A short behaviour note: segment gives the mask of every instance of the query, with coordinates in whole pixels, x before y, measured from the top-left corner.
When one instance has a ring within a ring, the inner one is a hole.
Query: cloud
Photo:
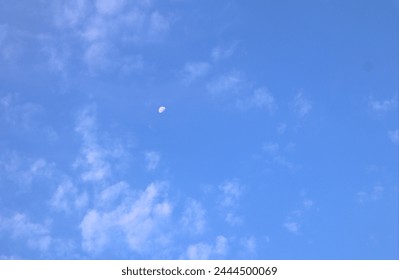
[[[111,176],[112,172],[112,169],[110,161],[121,158],[124,154],[124,151],[120,145],[100,145],[97,133],[97,125],[94,107],[88,107],[79,113],[76,124],[75,131],[82,137],[82,146],[79,157],[75,162],[73,166],[82,169],[81,179],[86,182],[97,182],[102,181]]]
[[[265,109],[270,112],[270,113],[275,111],[277,107],[274,98],[268,90],[264,88],[258,88],[250,95],[244,98],[238,99],[237,102],[237,107],[240,109],[246,110],[254,108],[263,109]]]
[[[169,30],[170,26],[170,22],[168,18],[157,11],[155,11],[150,15],[149,24],[149,37],[153,40],[157,40],[161,37]]]
[[[61,4],[61,6],[56,12],[56,24],[62,29],[64,36],[76,40],[75,42],[80,45],[80,48],[70,48],[75,50],[73,56],[82,58],[91,74],[95,74],[102,71],[120,71],[123,73],[128,69],[138,70],[142,68],[143,62],[142,54],[137,53],[133,54],[124,52],[127,44],[132,45],[152,44],[162,40],[170,28],[171,24],[170,18],[154,6],[152,1],[146,1],[142,0],[136,1],[115,0],[79,1],[76,0]],[[127,61],[132,60],[131,57],[141,57],[139,68],[136,60],[126,66]]]
[[[393,143],[397,145],[398,143],[399,145],[399,131],[397,128],[396,130],[390,131],[389,130],[388,135],[390,139]]]
[[[249,237],[246,237],[241,239],[240,242],[245,251],[251,254],[252,254],[256,253],[257,247],[257,242],[255,237],[253,236]]]
[[[21,38],[21,33],[12,27],[7,24],[0,24],[0,61],[3,60],[3,62],[15,63],[15,61],[20,55],[22,49],[20,44]],[[5,66],[4,64],[1,66]]]
[[[219,205],[221,212],[224,217],[225,221],[229,224],[233,226],[239,225],[243,223],[243,218],[239,216],[235,213],[236,208],[238,207],[238,203],[241,196],[244,188],[235,180],[230,180],[232,181],[227,181],[219,186],[219,190],[221,191],[221,197]]]
[[[95,3],[96,8],[99,14],[110,16],[114,15],[116,13],[120,12],[120,11],[123,7],[125,3],[125,0],[97,0]]]
[[[37,118],[43,113],[43,108],[39,105],[35,103],[29,102],[18,102],[16,94],[8,94],[0,97],[0,116],[4,121],[10,125],[19,129],[27,130],[31,130],[35,127],[37,122]]]
[[[382,186],[378,185],[376,186],[374,186],[371,190],[367,191],[360,191],[355,194],[356,198],[356,200],[359,204],[363,204],[375,201],[381,200],[383,197],[384,188]]]
[[[15,152],[10,152],[3,155],[0,159],[0,172],[4,172],[4,176],[6,176],[12,180],[20,184],[25,185],[30,185],[33,181],[37,179],[50,178],[53,174],[54,170],[54,166],[52,163],[48,163],[45,159],[41,158],[33,158],[23,157]]]
[[[219,186],[219,188],[222,192],[223,196],[221,203],[222,206],[227,207],[235,206],[242,193],[243,189],[243,187],[236,181],[228,181],[223,184]]]
[[[60,12],[59,10],[55,19],[58,24],[65,24],[70,26],[74,26],[81,22],[83,20],[84,20],[88,11],[88,2],[84,0],[73,0],[69,1],[66,1],[63,5]]]
[[[397,107],[398,101],[397,96],[396,98],[395,96],[390,99],[382,100],[375,100],[371,98],[369,100],[369,105],[372,110],[378,112],[384,112],[388,111]]]
[[[305,198],[305,193],[301,193],[302,198],[299,205],[297,209],[293,210],[287,215],[286,220],[283,224],[283,227],[290,232],[294,234],[299,234],[305,217],[308,213],[314,209],[315,201],[306,197]]]
[[[298,233],[300,229],[300,225],[296,222],[287,222],[283,224],[286,229],[291,232],[295,234],[297,234]]]
[[[210,68],[210,64],[207,62],[190,62],[185,65],[182,72],[183,78],[183,82],[187,84],[189,84],[202,77],[206,75],[208,72]]]
[[[279,151],[279,144],[274,142],[267,142],[263,144],[262,150],[266,151],[269,154],[274,155],[278,153]]]
[[[202,242],[190,245],[189,245],[187,249],[185,258],[192,260],[203,260],[215,258],[220,257],[226,255],[228,248],[228,242],[227,238],[222,235],[218,235],[220,236],[217,236],[214,244],[210,244]]]
[[[277,132],[280,134],[286,133],[285,132],[287,128],[287,124],[285,123],[280,123],[277,127]]]
[[[301,117],[303,117],[309,114],[313,107],[312,103],[305,97],[304,96],[302,92],[299,92],[294,98],[293,107],[294,105],[294,111]]]
[[[54,209],[68,213],[76,209],[81,209],[85,207],[88,203],[89,198],[86,192],[79,193],[77,188],[67,179],[58,186],[49,202]]]
[[[230,73],[223,75],[212,81],[208,83],[206,87],[209,92],[219,94],[227,92],[232,93],[238,92],[243,86],[243,85],[245,81],[241,73],[237,71],[231,71]]]
[[[170,202],[163,198],[163,184],[159,183],[154,183],[149,185],[146,189],[135,197],[132,194],[124,196],[119,203],[106,210],[102,210],[98,208],[91,209],[87,212],[80,225],[83,241],[82,245],[84,250],[91,253],[101,252],[106,247],[116,243],[122,242],[132,251],[142,253],[155,246],[160,246],[156,241],[165,238],[167,230],[165,228],[168,219],[171,215],[172,209]],[[118,240],[114,240],[116,234],[118,236]],[[121,236],[124,240],[120,240]]]
[[[154,151],[150,151],[145,153],[145,159],[147,163],[146,167],[148,171],[151,171],[156,169],[161,159],[161,154],[158,152]]]
[[[300,169],[300,166],[292,162],[283,155],[282,152],[282,147],[281,149],[279,143],[273,142],[267,142],[262,145],[262,150],[267,153],[271,160],[271,162],[278,165],[289,169],[294,171]],[[289,143],[285,148],[286,151],[293,148],[296,145],[293,143]]]
[[[228,58],[232,56],[234,52],[237,45],[236,42],[228,47],[217,46],[212,49],[211,56],[214,61],[216,61]]]
[[[98,202],[99,206],[104,207],[111,207],[117,203],[121,203],[121,201],[123,201],[124,196],[129,194],[129,186],[126,182],[122,181],[108,187],[101,191],[98,197]]]
[[[181,222],[184,228],[187,230],[196,234],[199,234],[204,232],[206,223],[206,211],[201,204],[197,201],[193,200],[189,200],[182,215]]]
[[[0,232],[3,231],[9,232],[12,238],[26,243],[30,248],[44,252],[50,248],[52,242],[52,238],[50,234],[49,225],[44,225],[40,224],[32,223],[26,215],[20,213],[16,213],[10,218],[2,218],[0,215]]]

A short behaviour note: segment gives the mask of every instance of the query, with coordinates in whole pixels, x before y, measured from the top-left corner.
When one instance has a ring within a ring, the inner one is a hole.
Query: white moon
[[[158,111],[159,113],[163,113],[166,109],[166,107],[162,106],[160,107],[159,107]]]

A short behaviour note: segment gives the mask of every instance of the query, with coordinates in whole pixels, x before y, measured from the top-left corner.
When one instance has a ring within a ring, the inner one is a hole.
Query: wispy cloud
[[[120,158],[124,152],[121,146],[100,145],[97,132],[97,125],[95,111],[94,107],[88,107],[79,114],[77,119],[77,123],[74,130],[82,137],[82,146],[79,157],[74,163],[74,167],[79,167],[83,169],[81,176],[81,180],[95,182],[104,180],[112,174],[112,169],[109,160]]]
[[[291,212],[287,215],[286,220],[283,224],[283,227],[293,234],[299,234],[301,229],[304,218],[305,215],[314,208],[315,203],[314,200],[307,198],[304,193],[301,194],[302,198],[299,205],[298,206],[295,210],[289,211]]]
[[[285,123],[282,123],[278,124],[277,128],[277,132],[280,134],[284,134],[286,132],[287,128],[287,124]]]
[[[172,211],[172,206],[169,201],[163,198],[163,184],[159,183],[152,183],[145,190],[135,197],[133,194],[127,195],[122,199],[120,203],[109,209],[105,210],[98,208],[91,209],[87,212],[80,225],[83,241],[83,247],[85,251],[93,253],[100,252],[106,247],[111,245],[115,242],[120,244],[121,240],[114,240],[114,234],[122,235],[123,239],[122,242],[132,251],[143,253],[153,246],[158,246],[157,241],[166,235],[165,230],[166,222],[171,215]]]
[[[222,235],[216,237],[214,244],[211,244],[203,242],[198,243],[189,245],[187,249],[186,254],[183,258],[186,258],[192,260],[202,260],[218,258],[222,257],[227,254],[228,248],[228,242],[227,238]]]
[[[0,97],[0,118],[1,118],[14,127],[19,127],[17,129],[30,130],[37,127],[37,120],[40,115],[43,114],[43,108],[38,104],[30,102],[18,102],[18,96],[15,94],[7,94]]]
[[[294,147],[295,145],[294,143],[290,143],[283,148],[281,148],[279,143],[268,141],[263,144],[262,149],[262,150],[267,153],[268,157],[270,158],[270,162],[289,169],[294,171],[300,169],[300,165],[296,164],[291,161],[285,156],[284,151],[288,151]]]
[[[219,204],[220,202],[221,211],[225,218],[224,218],[227,223],[231,225],[237,225],[242,224],[243,218],[239,216],[235,213],[236,208],[238,207],[238,203],[241,196],[243,192],[244,188],[241,184],[239,184],[237,180],[230,180],[232,181],[227,181],[219,186],[219,190],[220,190],[222,195]]]
[[[283,224],[286,229],[291,232],[297,234],[299,232],[300,228],[300,226],[298,222],[287,222]]]
[[[271,155],[275,155],[279,153],[280,148],[279,144],[275,142],[267,142],[263,144],[262,150],[263,150],[269,154]]]
[[[378,112],[384,112],[388,111],[397,107],[398,103],[398,98],[395,96],[394,96],[390,99],[380,100],[376,100],[370,97],[369,100],[369,105],[372,110]]]
[[[217,46],[212,49],[211,56],[214,61],[216,61],[228,58],[232,56],[236,48],[237,44],[238,43],[234,43],[227,47],[219,46]]]
[[[302,92],[300,92],[294,97],[293,104],[295,113],[297,113],[300,117],[304,117],[309,114],[313,107],[312,102],[307,98],[306,98]]]
[[[202,204],[195,200],[189,200],[182,215],[181,222],[184,228],[187,230],[196,234],[203,233],[205,229],[206,223],[206,211],[203,207]]]
[[[51,178],[54,171],[54,166],[52,163],[48,163],[45,159],[41,158],[32,158],[24,157],[16,152],[10,152],[3,155],[0,154],[0,172],[4,174],[4,177],[7,177],[19,184],[26,185],[30,185],[34,180],[38,179],[47,178]]]
[[[256,253],[257,249],[257,241],[255,237],[253,236],[249,236],[251,237],[247,237],[241,238],[240,242],[242,246],[247,253],[252,254]]]
[[[355,194],[356,200],[359,204],[364,204],[370,202],[381,200],[383,197],[384,189],[382,186],[378,185],[376,186],[374,186],[371,190],[367,191],[359,191]]]
[[[145,153],[146,167],[148,171],[151,171],[156,169],[161,159],[161,155],[159,152],[153,151],[149,151]]]
[[[233,180],[234,181],[228,181],[219,186],[219,188],[222,192],[223,196],[221,201],[221,205],[225,207],[229,207],[234,206],[237,204],[238,200],[242,194],[243,190],[243,188],[237,181]]]
[[[0,232],[5,231],[9,233],[13,239],[21,240],[21,242],[25,242],[30,248],[45,252],[50,248],[52,241],[48,224],[39,224],[31,222],[29,218],[24,214],[18,213],[9,218],[2,218],[0,215]]]
[[[241,98],[237,100],[237,104],[238,108],[246,110],[254,108],[263,109],[265,109],[271,113],[275,111],[277,107],[274,97],[272,95],[267,89],[263,88],[259,88],[255,90],[254,91],[254,92],[248,96]]]
[[[22,51],[21,49],[20,38],[21,34],[19,32],[15,32],[15,30],[12,26],[5,24],[0,24],[0,61],[8,63],[13,63],[19,58]]]
[[[190,62],[185,65],[182,72],[183,80],[184,83],[189,84],[202,77],[206,75],[208,72],[210,68],[210,64],[207,62]]]
[[[399,145],[399,131],[397,128],[396,130],[390,131],[389,130],[388,135],[390,139],[393,143],[397,145],[398,143]]]
[[[235,93],[239,91],[243,86],[243,84],[245,81],[243,75],[239,72],[235,70],[223,75],[212,81],[207,84],[207,90],[212,93],[216,94],[229,93]]]
[[[138,44],[153,43],[161,40],[171,27],[171,19],[154,6],[152,1],[134,1],[116,0],[110,1],[106,0],[88,1],[75,0],[64,3],[56,10],[56,22],[59,27],[68,31],[69,36],[79,39],[84,53],[76,54],[81,56],[91,73],[107,69],[126,71],[126,69],[138,69],[137,67],[125,66],[127,58],[133,54],[126,55],[121,51],[126,44]],[[140,68],[143,66],[143,59],[141,59]],[[134,56],[140,55],[136,53]]]
[[[83,192],[79,193],[78,189],[67,179],[58,186],[49,202],[52,207],[57,210],[69,213],[76,209],[81,209],[85,207],[88,203],[89,197],[87,193]]]

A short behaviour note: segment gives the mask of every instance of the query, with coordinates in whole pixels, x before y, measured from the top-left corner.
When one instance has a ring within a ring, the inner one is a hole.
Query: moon
[[[163,113],[166,109],[166,107],[162,106],[160,106],[158,110],[159,113]]]

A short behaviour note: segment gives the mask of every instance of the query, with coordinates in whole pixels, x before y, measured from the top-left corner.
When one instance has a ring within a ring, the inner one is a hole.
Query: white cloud
[[[109,65],[108,54],[107,56],[108,50],[107,45],[103,43],[94,43],[89,45],[84,54],[84,60],[88,66],[91,71],[97,70],[99,69],[103,69]]]
[[[228,242],[227,238],[221,235],[220,235],[218,236],[217,236],[214,249],[215,254],[220,255],[224,255],[227,253],[228,247]]]
[[[252,94],[245,98],[239,99],[237,101],[237,105],[239,109],[247,110],[250,109],[254,108],[265,109],[270,112],[274,112],[276,110],[277,106],[275,102],[274,98],[268,90],[264,88],[258,88]]]
[[[22,33],[17,31],[18,30],[7,24],[0,24],[0,60],[3,59],[3,62],[15,63],[16,59],[20,58],[20,55],[23,49],[21,43],[21,37]],[[5,67],[4,63],[2,66]]]
[[[191,245],[187,248],[187,258],[191,260],[204,260],[209,259],[210,256],[212,252],[212,248],[211,245],[204,243],[199,243]]]
[[[157,40],[161,37],[169,30],[170,24],[170,20],[159,12],[158,11],[154,11],[150,16],[149,21],[149,35],[152,40]]]
[[[190,245],[188,247],[186,251],[186,255],[187,256],[183,257],[191,260],[203,260],[215,258],[225,256],[228,250],[228,242],[227,238],[222,235],[220,235],[216,237],[215,244],[210,244],[203,242],[198,243]]]
[[[284,227],[289,231],[296,234],[299,232],[300,226],[297,222],[286,222],[285,224],[284,222]]]
[[[291,211],[287,216],[286,218],[286,222],[283,223],[283,227],[287,229],[290,232],[295,234],[299,234],[303,223],[304,219],[309,212],[313,210],[315,205],[315,201],[306,197],[304,192],[301,194],[302,198],[300,204],[296,209]]]
[[[29,102],[18,102],[16,94],[8,94],[1,97],[0,100],[0,117],[4,119],[7,123],[19,129],[26,130],[31,130],[37,126],[37,119],[43,112],[43,108],[39,105],[35,103]]]
[[[181,220],[181,222],[184,228],[191,232],[193,232],[196,234],[202,233],[205,229],[206,221],[205,217],[206,213],[206,211],[203,207],[199,202],[194,200],[190,200],[187,204],[183,213]]]
[[[4,172],[4,176],[6,176],[18,183],[24,185],[30,185],[35,179],[51,178],[54,171],[54,165],[41,158],[34,159],[23,156],[15,152],[9,152],[4,155],[0,160],[0,172]]]
[[[294,111],[301,117],[303,117],[307,115],[311,111],[313,106],[311,102],[306,98],[304,96],[302,92],[300,92],[295,96],[293,106],[294,104]]]
[[[235,226],[243,224],[243,218],[237,215],[232,211],[229,211],[225,216],[225,221],[230,225]]]
[[[49,230],[49,226],[40,224],[32,223],[29,219],[25,214],[18,213],[9,218],[2,218],[0,215],[0,231],[8,231],[13,239],[22,240],[22,242],[26,242],[29,247],[41,251],[47,251],[50,247],[52,242],[52,238]]]
[[[360,191],[356,193],[356,201],[361,204],[367,203],[369,202],[381,200],[383,196],[384,189],[382,186],[378,185],[376,186],[374,186],[371,190],[367,191]]]
[[[192,63],[187,63],[184,67],[182,72],[183,76],[183,82],[188,84],[193,82],[199,78],[205,76],[208,72],[210,68],[210,67],[209,63],[205,62],[190,62]]]
[[[398,100],[395,96],[390,99],[382,100],[375,100],[371,98],[369,100],[369,105],[371,108],[373,110],[377,112],[385,112],[390,110],[396,108],[398,104]]]
[[[122,181],[108,187],[101,191],[98,198],[98,201],[101,206],[114,205],[118,202],[121,196],[128,195],[129,189],[129,185],[125,182]]]
[[[135,198],[131,195],[125,195],[121,202],[105,211],[98,208],[95,208],[88,211],[80,225],[83,241],[83,249],[89,252],[100,252],[107,246],[117,241],[113,239],[113,234],[122,234],[124,243],[126,243],[130,250],[141,253],[147,251],[151,244],[158,247],[157,240],[163,239],[167,234],[164,227],[167,226],[167,221],[172,212],[172,206],[167,200],[162,198],[163,196],[162,189],[164,184],[153,183]]]
[[[227,47],[218,46],[212,49],[211,56],[214,61],[216,61],[228,58],[232,56],[235,50],[237,44],[235,43]]]
[[[268,153],[274,155],[278,153],[279,151],[279,144],[274,142],[268,142],[264,144],[263,145],[262,149]]]
[[[72,210],[84,208],[88,202],[88,196],[86,192],[79,193],[77,188],[68,180],[66,180],[59,185],[50,200],[50,205],[57,210],[63,211],[69,214]]]
[[[251,236],[252,237],[242,238],[241,241],[242,242],[240,242],[244,249],[246,251],[251,254],[254,254],[256,252],[257,248],[257,242],[255,237]]]
[[[149,151],[145,153],[145,157],[146,163],[147,161],[146,167],[148,171],[151,171],[156,169],[161,159],[161,155],[159,152],[153,151]]]
[[[139,54],[126,54],[123,50],[127,43],[132,44],[143,44],[154,43],[161,40],[170,28],[171,20],[162,12],[152,5],[150,1],[101,0],[94,1],[74,1],[62,4],[62,8],[57,11],[56,21],[60,27],[68,29],[67,35],[80,39],[81,49],[74,48],[75,52],[74,56],[81,57],[88,67],[91,74],[95,74],[102,71],[120,71],[125,74],[127,68],[131,69],[133,65],[135,71],[143,66],[141,58],[139,68],[136,60],[131,63],[126,61],[132,60],[131,57],[142,56]]]
[[[285,132],[287,128],[287,124],[285,123],[280,123],[277,127],[277,132],[280,134],[286,133]]]
[[[219,186],[219,190],[221,191],[221,197],[219,202],[219,206],[221,213],[224,217],[224,219],[229,225],[233,226],[240,225],[244,222],[243,218],[236,214],[235,210],[239,205],[239,200],[242,194],[244,187],[235,180],[230,180],[232,181],[227,181]]]
[[[97,0],[95,4],[97,10],[99,14],[107,15],[111,16],[115,14],[116,13],[120,12],[120,11],[123,7],[125,3],[125,0]]]
[[[228,181],[223,184],[219,186],[219,188],[222,192],[223,193],[223,197],[221,203],[222,206],[227,207],[235,206],[242,193],[243,189],[243,187],[236,181]]]
[[[388,135],[391,141],[395,144],[399,144],[399,131],[397,128],[396,130],[390,131],[389,130]]]
[[[244,81],[245,83],[243,76],[242,78],[242,74],[237,71],[233,71],[229,73],[221,76],[215,80],[207,84],[207,90],[212,93],[219,93],[228,92],[232,93],[237,92],[242,88]]]
[[[74,164],[75,168],[79,167],[82,169],[81,178],[83,181],[94,182],[102,181],[109,177],[112,173],[111,162],[109,161],[121,158],[125,154],[123,148],[118,145],[99,145],[99,138],[97,134],[97,127],[95,113],[93,107],[88,107],[80,113],[77,119],[77,123],[74,130],[82,137],[82,147],[78,158]]]
[[[272,158],[271,159],[271,163],[273,163],[286,168],[294,171],[300,169],[300,166],[292,162],[288,159],[282,154],[283,150],[288,151],[296,145],[290,142],[284,149],[280,147],[280,144],[275,142],[265,142],[262,147],[262,150],[268,154],[268,157]]]
[[[61,14],[57,13],[57,15],[55,19],[59,24],[66,24],[70,26],[74,26],[78,24],[81,20],[85,19],[86,14],[88,9],[88,5],[87,7],[88,2],[85,0],[73,0],[69,1],[66,1],[62,8]]]

